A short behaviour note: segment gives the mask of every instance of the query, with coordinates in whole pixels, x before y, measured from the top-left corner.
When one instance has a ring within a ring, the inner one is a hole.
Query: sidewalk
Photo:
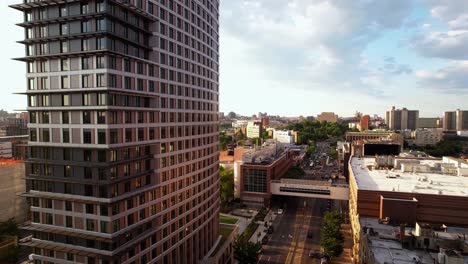
[[[265,222],[268,222],[268,226],[274,225],[273,224],[277,216],[274,212],[274,211],[270,209],[264,219],[264,221],[258,221],[255,223],[259,224],[258,228],[249,240],[251,242],[256,243],[261,241],[267,234],[267,227],[265,227]],[[258,233],[260,233],[260,236],[258,236]]]

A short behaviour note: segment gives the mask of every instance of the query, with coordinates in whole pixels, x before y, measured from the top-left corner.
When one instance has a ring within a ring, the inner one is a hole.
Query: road
[[[259,263],[286,263],[290,264],[294,263],[319,263],[319,261],[308,257],[309,250],[319,250],[320,229],[322,220],[321,216],[321,212],[325,205],[325,201],[320,199],[315,199],[292,197],[285,198],[286,205],[283,215],[279,215],[273,225],[275,230],[273,234],[269,235],[269,240],[267,244],[263,246],[263,251],[259,258]],[[307,235],[310,230],[312,237],[307,239]],[[306,206],[304,210],[304,201]]]

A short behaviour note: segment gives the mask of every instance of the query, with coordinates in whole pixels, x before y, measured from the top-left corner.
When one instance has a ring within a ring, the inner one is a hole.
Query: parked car
[[[282,215],[283,213],[283,209],[279,208],[281,209],[278,209],[278,215]]]
[[[269,228],[268,226],[267,232],[268,234],[272,234],[274,231],[274,229],[271,225]]]
[[[261,241],[262,246],[263,245],[267,244],[269,239],[268,238],[267,236],[264,236]]]

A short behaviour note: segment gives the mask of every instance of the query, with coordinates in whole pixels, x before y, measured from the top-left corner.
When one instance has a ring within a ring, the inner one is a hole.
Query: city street
[[[259,263],[320,263],[319,260],[310,258],[308,254],[310,250],[319,250],[320,230],[322,218],[321,212],[325,205],[325,200],[317,199],[300,198],[292,197],[284,197],[285,204],[283,216],[279,214],[274,224],[274,234],[268,235],[269,239],[267,244],[263,246],[263,251],[259,258]],[[312,236],[308,238],[308,232]]]

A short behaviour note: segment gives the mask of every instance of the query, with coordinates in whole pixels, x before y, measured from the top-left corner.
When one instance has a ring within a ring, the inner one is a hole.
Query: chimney
[[[405,238],[405,224],[400,224],[400,241],[403,241]]]

